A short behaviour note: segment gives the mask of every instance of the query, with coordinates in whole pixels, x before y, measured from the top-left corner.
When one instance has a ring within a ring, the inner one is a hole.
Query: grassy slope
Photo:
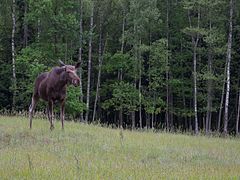
[[[226,139],[188,136],[161,133],[143,132],[135,132],[115,130],[91,125],[80,124],[72,122],[65,123],[65,131],[61,131],[60,123],[56,121],[56,129],[51,133],[49,129],[49,124],[46,120],[34,119],[32,131],[28,129],[28,119],[20,117],[0,117],[0,175],[1,179],[10,179],[14,178],[21,179],[89,179],[157,179],[167,177],[184,178],[188,177],[194,179],[197,177],[206,178],[227,178],[231,177],[236,179],[240,177],[240,143],[239,139]]]

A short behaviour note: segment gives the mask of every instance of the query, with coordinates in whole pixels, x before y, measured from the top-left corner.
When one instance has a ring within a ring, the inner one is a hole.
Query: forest
[[[68,87],[68,94],[66,104],[66,110],[67,118],[90,123],[97,122],[111,126],[136,129],[149,128],[170,131],[185,131],[197,134],[202,132],[208,134],[215,132],[225,134],[239,134],[240,102],[240,60],[240,1],[233,0],[100,0],[1,0],[0,7],[0,114],[27,113],[31,100],[34,81],[40,73],[51,70],[55,66],[59,66],[59,59],[68,64],[82,63],[78,74],[81,80],[79,87]],[[45,112],[45,103],[39,103],[36,111]]]

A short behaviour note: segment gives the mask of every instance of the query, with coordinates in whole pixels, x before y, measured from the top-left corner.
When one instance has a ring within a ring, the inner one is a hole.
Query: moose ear
[[[81,63],[79,61],[75,66],[76,70],[77,69],[79,68]]]
[[[61,67],[66,65],[60,60],[59,61]]]

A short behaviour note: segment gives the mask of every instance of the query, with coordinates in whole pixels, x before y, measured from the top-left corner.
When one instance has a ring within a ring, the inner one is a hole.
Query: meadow
[[[1,179],[167,179],[240,179],[240,139],[231,137],[225,138],[186,135],[182,134],[174,134],[161,132],[157,133],[149,131],[145,132],[113,129],[97,125],[72,122],[66,122],[64,132],[61,129],[59,120],[55,122],[55,130],[49,131],[49,122],[45,119],[33,118],[33,130],[29,129],[28,119],[24,117],[16,117],[0,116],[0,175]]]

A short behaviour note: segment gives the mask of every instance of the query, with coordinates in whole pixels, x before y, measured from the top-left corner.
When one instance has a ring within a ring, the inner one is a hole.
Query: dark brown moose
[[[32,128],[32,119],[35,107],[37,102],[40,98],[48,102],[47,111],[48,118],[50,123],[50,130],[54,129],[53,118],[53,107],[54,103],[59,102],[60,104],[60,117],[62,125],[62,129],[64,129],[64,122],[65,106],[65,102],[67,85],[73,84],[76,88],[80,83],[80,79],[77,74],[77,70],[80,66],[80,63],[78,63],[74,66],[70,65],[65,65],[62,61],[58,61],[60,62],[60,67],[54,67],[50,72],[46,72],[41,74],[36,78],[34,86],[34,90],[31,104],[29,108],[29,112],[30,128]]]

